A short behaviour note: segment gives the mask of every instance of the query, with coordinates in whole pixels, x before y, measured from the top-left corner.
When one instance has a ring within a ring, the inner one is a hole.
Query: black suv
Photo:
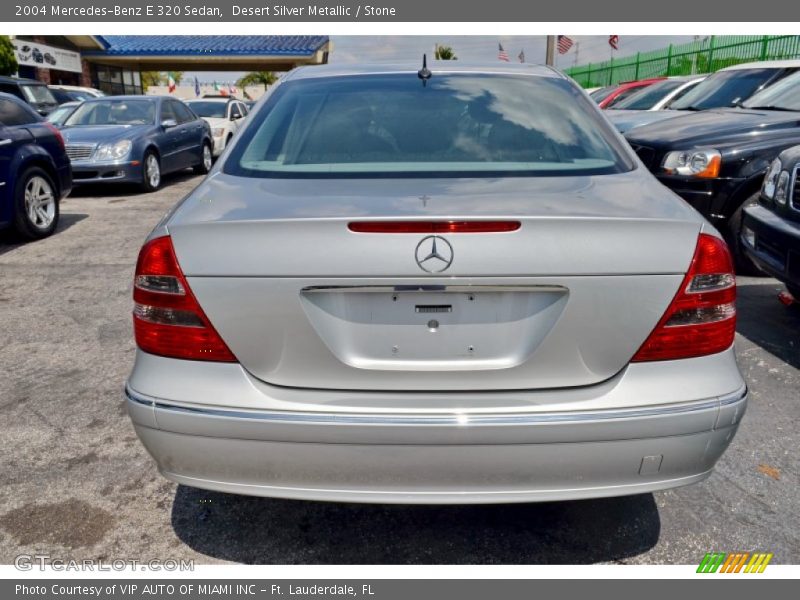
[[[46,85],[39,81],[30,79],[6,77],[0,76],[0,92],[8,93],[17,97],[33,107],[38,113],[44,116],[48,114],[58,106],[58,103]]]
[[[800,142],[800,72],[795,72],[734,107],[705,110],[632,129],[625,136],[642,161],[662,183],[682,197],[716,225],[727,238],[741,273],[757,273],[756,267],[744,253],[740,238],[743,207],[757,203],[760,186],[771,161],[782,151]]]
[[[800,301],[800,185],[797,180],[800,173],[800,146],[795,146],[782,152],[771,165],[764,180],[759,197],[759,204],[745,208],[741,236],[741,243],[746,254],[763,270],[786,284],[787,288],[797,301]]]

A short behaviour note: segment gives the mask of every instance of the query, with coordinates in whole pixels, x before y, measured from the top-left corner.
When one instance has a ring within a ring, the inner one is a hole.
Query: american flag
[[[608,40],[609,45],[615,50],[619,49],[618,48],[619,40],[619,36],[617,35],[610,35],[608,39]]]
[[[509,58],[508,54],[503,47],[502,44],[498,44],[499,49],[498,54],[498,60],[509,62]]]
[[[557,35],[557,46],[559,54],[564,54],[568,52],[573,45],[573,40],[567,36],[563,35]]]

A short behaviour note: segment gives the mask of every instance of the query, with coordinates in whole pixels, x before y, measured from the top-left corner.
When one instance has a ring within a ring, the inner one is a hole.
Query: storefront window
[[[140,95],[143,93],[140,74],[138,71],[112,66],[96,65],[92,67],[93,85],[98,89],[109,95]]]

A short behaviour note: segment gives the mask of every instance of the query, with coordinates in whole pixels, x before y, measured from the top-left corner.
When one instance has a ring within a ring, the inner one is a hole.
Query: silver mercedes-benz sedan
[[[262,101],[208,177],[157,225],[140,252],[134,282],[136,361],[126,387],[127,405],[137,433],[167,479],[190,486],[253,495],[324,500],[411,503],[480,503],[540,501],[634,494],[689,484],[706,479],[733,437],[745,410],[747,390],[734,359],[735,281],[730,256],[719,234],[692,208],[656,181],[584,92],[557,71],[532,65],[487,67],[438,62],[429,66],[317,67],[294,70]]]

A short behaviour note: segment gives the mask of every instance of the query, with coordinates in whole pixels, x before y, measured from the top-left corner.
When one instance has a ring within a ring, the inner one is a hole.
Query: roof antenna
[[[422,68],[418,71],[417,75],[422,81],[424,87],[426,86],[427,80],[431,78],[432,74],[430,70],[427,67],[427,59],[426,54],[423,54],[423,63]]]

